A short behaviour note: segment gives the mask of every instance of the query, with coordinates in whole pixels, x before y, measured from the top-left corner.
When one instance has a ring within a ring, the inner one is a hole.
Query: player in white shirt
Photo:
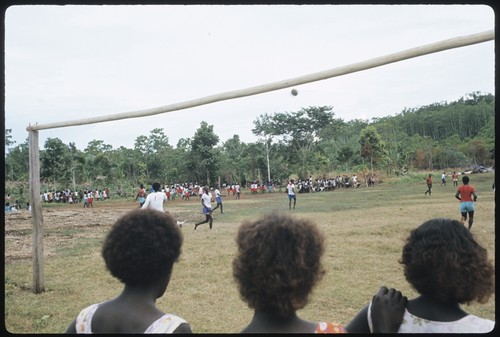
[[[153,192],[147,195],[146,199],[144,203],[141,208],[143,209],[148,208],[149,208],[165,212],[163,205],[168,200],[166,195],[165,192],[162,192],[160,183],[156,182],[152,184]]]
[[[205,220],[195,224],[195,230],[200,225],[205,223],[209,223],[209,228],[212,229],[213,220],[212,216],[212,212],[211,201],[212,197],[210,192],[208,186],[204,186],[203,189],[203,193],[201,197],[202,211],[205,216]]]
[[[287,191],[289,202],[289,209],[291,209],[292,207],[292,201],[293,199],[293,209],[295,209],[296,202],[296,198],[294,180],[292,180],[294,179],[290,180],[287,186]]]

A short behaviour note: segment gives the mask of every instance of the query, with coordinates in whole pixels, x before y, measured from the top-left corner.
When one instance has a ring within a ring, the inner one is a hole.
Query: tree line
[[[398,115],[368,120],[355,119],[348,122],[336,117],[332,106],[309,106],[293,112],[279,112],[260,115],[254,122],[252,131],[259,140],[252,143],[242,142],[237,134],[223,142],[214,132],[213,126],[203,121],[192,137],[180,139],[175,147],[171,145],[163,128],[154,128],[149,134],[137,137],[132,148],[114,148],[100,140],[91,140],[84,150],[77,149],[74,143],[65,144],[59,138],[48,138],[40,152],[40,182],[49,189],[108,187],[137,186],[141,183],[148,184],[157,181],[167,184],[191,182],[213,186],[218,183],[239,183],[243,185],[256,181],[264,183],[268,181],[283,182],[290,178],[305,179],[312,177],[330,178],[346,172],[371,174],[377,170],[391,176],[419,170],[442,170],[448,168],[467,168],[479,165],[493,166],[495,157],[495,95],[475,92],[450,103],[442,102],[411,109],[406,108]],[[10,128],[5,131],[5,182],[28,182],[29,176],[28,140],[17,145],[12,140]]]

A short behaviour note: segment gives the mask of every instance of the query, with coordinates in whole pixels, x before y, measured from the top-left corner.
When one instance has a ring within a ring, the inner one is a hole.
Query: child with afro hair
[[[240,296],[254,311],[254,315],[250,323],[243,329],[242,333],[341,333],[346,332],[343,325],[337,323],[308,321],[298,317],[296,311],[305,307],[312,291],[325,274],[321,259],[324,252],[324,237],[317,225],[311,221],[273,212],[253,222],[246,221],[240,226],[236,239],[238,251],[233,261],[233,275],[238,284]],[[373,298],[376,328],[376,332],[396,332],[401,322],[407,298],[398,291],[382,287]]]
[[[474,302],[486,303],[495,291],[494,266],[488,257],[486,249],[479,244],[468,229],[461,222],[451,219],[437,218],[426,221],[418,227],[412,230],[403,247],[400,263],[403,265],[405,278],[419,294],[415,299],[409,299],[403,321],[398,332],[403,333],[485,333],[493,330],[495,322],[465,312],[459,305]],[[359,312],[352,324],[345,327],[353,332],[370,332],[370,310],[368,306]]]
[[[157,308],[155,303],[165,292],[171,277],[174,263],[178,261],[180,255],[183,238],[176,221],[170,214],[152,209],[137,209],[127,213],[117,220],[105,238],[102,248],[102,256],[110,273],[124,284],[124,289],[116,298],[91,305],[82,310],[65,332],[70,333],[191,333],[190,325],[182,318],[173,314],[164,313]]]

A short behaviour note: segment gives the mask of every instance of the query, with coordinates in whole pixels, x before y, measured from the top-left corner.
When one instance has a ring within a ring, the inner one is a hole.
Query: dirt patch
[[[104,237],[110,227],[120,216],[140,205],[132,199],[111,199],[104,201],[96,201],[93,208],[83,208],[83,204],[60,204],[47,206],[42,204],[43,228],[44,237],[43,244],[44,256],[54,256],[57,248],[74,243],[77,238],[84,237],[89,239],[96,238],[100,239]],[[5,214],[5,262],[23,259],[32,259],[33,239],[33,227],[31,211],[21,210],[16,212],[9,212]],[[179,222],[193,224],[201,219],[201,214],[198,197],[186,201],[179,198],[168,203],[166,208]],[[269,197],[268,193],[243,196],[247,204],[252,198],[254,202],[260,199]],[[225,200],[235,200],[233,195],[225,195]]]
[[[118,218],[134,207],[129,203],[110,203],[102,202],[95,207],[90,209],[84,208],[80,205],[63,205],[52,208],[42,208],[44,238],[43,242],[44,256],[51,256],[55,254],[55,249],[70,240],[72,240],[81,235],[88,237],[89,234],[101,237]],[[33,227],[31,211],[23,210],[15,212],[9,212],[5,213],[5,262],[16,260],[28,259],[32,259],[33,239]],[[95,227],[99,230],[85,231],[78,231],[78,229],[84,229],[90,227]]]

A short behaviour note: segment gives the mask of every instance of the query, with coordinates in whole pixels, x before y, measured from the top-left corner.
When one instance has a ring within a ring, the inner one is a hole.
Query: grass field
[[[449,181],[447,186],[440,186],[439,181],[434,184],[432,196],[424,196],[426,187],[423,174],[418,177],[407,177],[368,188],[351,189],[298,195],[296,209],[289,211],[286,193],[261,194],[254,196],[245,191],[239,201],[232,196],[223,197],[224,213],[214,212],[214,226],[211,231],[205,223],[194,232],[194,222],[202,219],[201,206],[196,197],[190,201],[176,200],[166,205],[170,212],[180,220],[187,220],[182,229],[184,237],[183,251],[167,291],[157,302],[162,311],[174,313],[188,320],[195,333],[237,333],[251,320],[252,312],[239,297],[232,275],[231,264],[236,248],[234,239],[239,224],[246,219],[252,219],[265,213],[279,211],[291,213],[298,217],[312,218],[322,229],[327,239],[327,247],[323,261],[328,273],[315,290],[307,307],[299,312],[300,316],[308,320],[348,323],[361,308],[365,306],[381,285],[398,288],[411,299],[415,294],[404,278],[398,261],[403,243],[410,230],[430,218],[443,217],[459,219],[458,202],[454,197],[455,189]],[[102,239],[113,222],[121,213],[138,206],[131,201],[107,201],[95,203],[95,208],[85,210],[74,204],[44,208],[45,293],[37,294],[32,293],[31,220],[29,215],[5,215],[5,328],[12,333],[62,333],[84,306],[117,296],[123,287],[105,269],[100,253]],[[491,186],[495,173],[471,174],[471,184],[475,186],[479,195],[472,232],[488,251],[492,260],[495,256],[495,200]],[[495,297],[487,303],[464,306],[464,310],[495,321]]]

